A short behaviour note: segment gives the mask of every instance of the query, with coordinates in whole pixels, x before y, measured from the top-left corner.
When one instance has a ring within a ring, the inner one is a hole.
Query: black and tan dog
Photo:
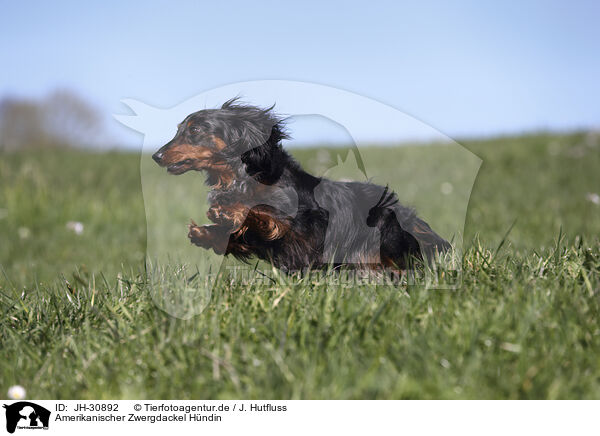
[[[274,114],[272,108],[264,109],[238,103],[235,99],[227,102],[219,109],[202,110],[189,115],[179,126],[175,137],[153,155],[153,159],[172,174],[181,174],[191,170],[207,172],[207,183],[212,189],[209,195],[210,208],[207,214],[213,225],[199,226],[191,222],[188,237],[196,245],[245,260],[253,256],[272,262],[275,266],[287,272],[324,267],[334,264],[373,269],[386,268],[405,269],[409,258],[423,259],[448,250],[450,246],[410,209],[401,205],[393,192],[376,184],[357,182],[336,182],[310,175],[282,148],[281,140],[288,138],[283,120]],[[288,213],[292,202],[296,205],[294,214]],[[260,201],[267,196],[269,201]]]

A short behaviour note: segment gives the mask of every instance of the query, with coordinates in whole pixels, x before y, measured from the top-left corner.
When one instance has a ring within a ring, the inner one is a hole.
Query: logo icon
[[[2,405],[6,410],[6,428],[9,433],[14,433],[16,429],[48,429],[50,416],[51,412],[45,408],[34,403],[25,401],[21,401],[8,405]]]

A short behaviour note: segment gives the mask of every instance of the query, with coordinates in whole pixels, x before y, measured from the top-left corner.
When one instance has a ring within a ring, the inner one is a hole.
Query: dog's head
[[[286,155],[281,146],[281,140],[287,138],[282,119],[277,117],[272,111],[272,107],[265,109],[239,103],[234,99],[227,102],[219,109],[202,110],[189,115],[178,126],[177,133],[171,141],[159,149],[152,157],[162,167],[166,167],[170,174],[182,174],[191,170],[206,171],[208,175],[207,182],[213,186],[225,186],[234,179],[251,176],[263,184],[272,184],[280,177]]]

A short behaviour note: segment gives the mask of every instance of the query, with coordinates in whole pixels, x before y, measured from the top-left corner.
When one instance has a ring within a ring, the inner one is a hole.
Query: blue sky
[[[359,7],[346,2],[166,2],[22,2],[4,3],[0,17],[0,96],[41,97],[59,86],[75,89],[103,110],[116,140],[130,146],[141,146],[141,137],[111,120],[109,114],[129,112],[119,100],[131,97],[159,107],[170,107],[210,89],[236,82],[270,79],[303,81],[336,87],[386,103],[430,125],[450,137],[483,136],[542,129],[600,128],[600,3],[592,1],[488,2],[365,2]],[[326,128],[313,135],[308,123],[294,136],[306,141],[331,139]]]

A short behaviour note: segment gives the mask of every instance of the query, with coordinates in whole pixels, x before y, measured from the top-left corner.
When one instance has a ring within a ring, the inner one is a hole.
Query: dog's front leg
[[[228,229],[218,225],[211,225],[199,226],[192,221],[188,226],[188,237],[193,244],[206,249],[213,249],[216,254],[225,254],[229,240],[230,233]]]
[[[265,240],[271,241],[282,238],[289,229],[289,224],[286,218],[279,216],[278,212],[272,207],[264,205],[260,205],[250,208],[240,203],[228,205],[214,205],[208,210],[207,215],[210,220],[221,226],[228,228],[235,236],[248,230],[251,231]]]
[[[240,203],[233,203],[235,204],[219,205],[218,204],[211,206],[207,213],[207,217],[213,222],[221,226],[226,227],[230,230],[231,233],[240,229],[247,217],[250,211],[250,208]]]

